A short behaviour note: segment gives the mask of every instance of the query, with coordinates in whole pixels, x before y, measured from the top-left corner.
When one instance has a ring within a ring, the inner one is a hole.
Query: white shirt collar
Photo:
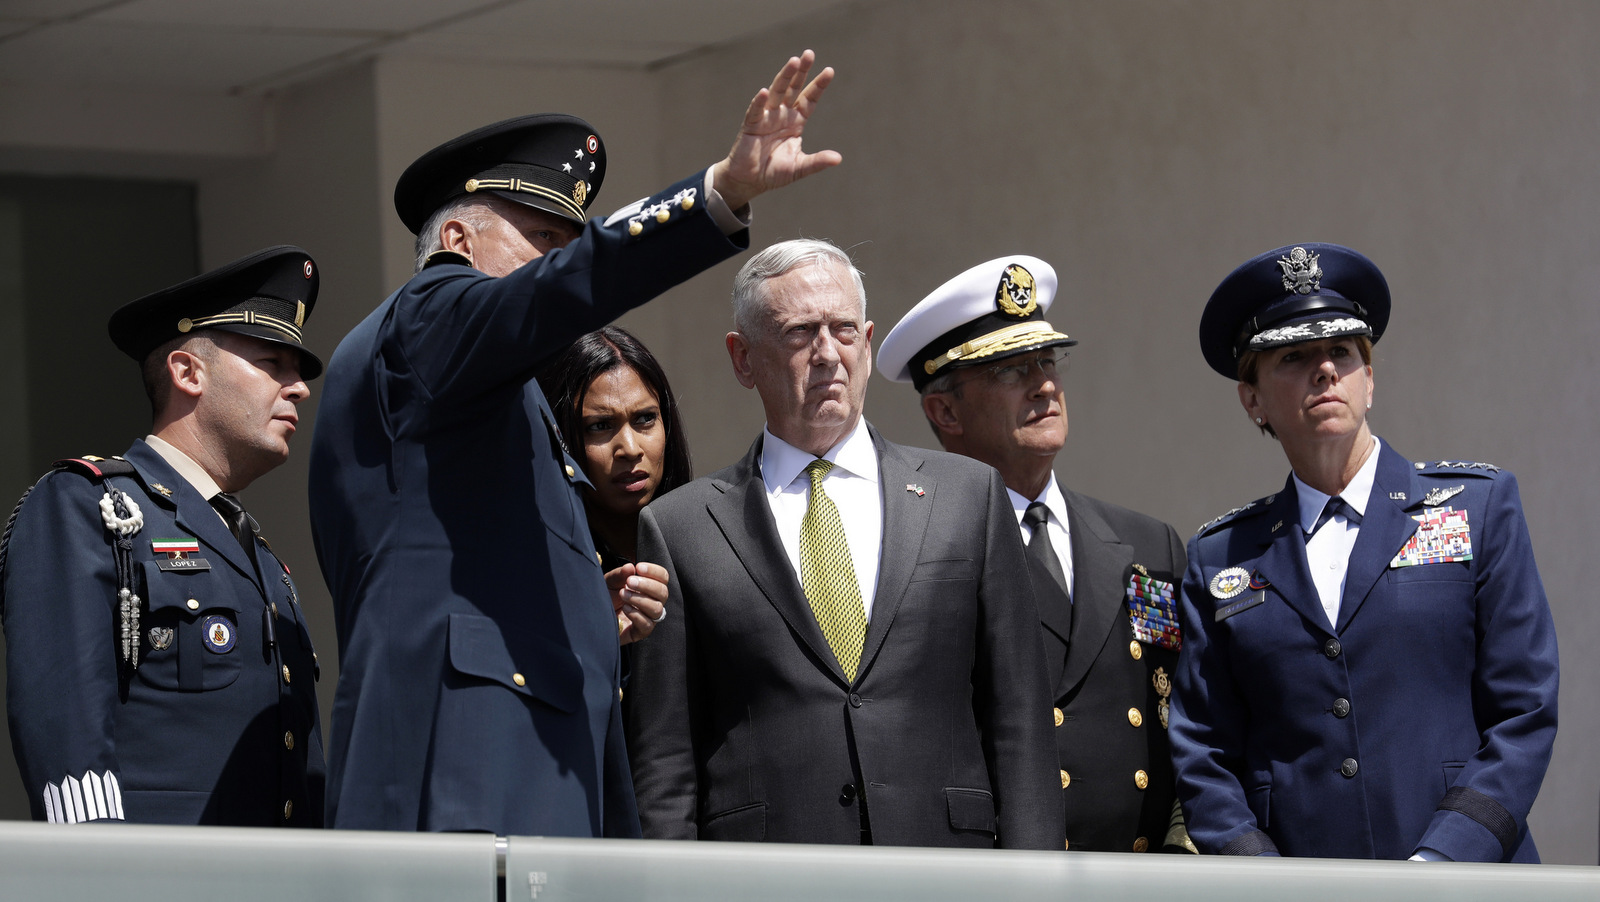
[[[1375,478],[1376,467],[1381,447],[1381,441],[1374,435],[1372,451],[1339,496],[1361,516],[1365,516]],[[1292,475],[1298,500],[1302,532],[1308,533],[1312,530],[1331,496],[1309,486],[1296,475]]]
[[[765,487],[769,494],[781,492],[792,483],[816,457],[791,445],[774,435],[765,427],[761,459],[761,471]],[[835,473],[840,471],[876,484],[879,478],[877,456],[865,420],[861,418],[852,432],[824,454],[822,459],[835,463]]]
[[[214,480],[201,466],[185,453],[152,433],[144,438],[145,442],[155,451],[181,476],[193,486],[202,498],[209,500],[222,491]]]
[[[1028,506],[1035,501],[1045,503],[1051,517],[1065,528],[1067,524],[1067,508],[1065,500],[1053,471],[1052,470],[1047,485],[1035,499],[1029,499],[1007,487],[1007,494],[1019,523],[1024,515]]]

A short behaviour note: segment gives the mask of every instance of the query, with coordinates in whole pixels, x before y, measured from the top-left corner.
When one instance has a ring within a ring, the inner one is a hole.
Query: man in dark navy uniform
[[[234,494],[286,460],[300,404],[323,364],[302,345],[301,329],[317,297],[318,273],[312,259],[299,247],[273,247],[124,306],[111,317],[110,332],[118,347],[141,364],[154,415],[153,431],[118,457],[62,461],[23,497],[0,547],[0,595],[8,653],[8,709],[13,745],[35,819],[58,823],[111,820],[180,824],[321,826],[324,766],[315,691],[317,664],[292,580]]]
[[[1046,654],[1069,851],[1193,851],[1177,809],[1168,735],[1168,699],[1181,641],[1176,615],[1176,587],[1185,556],[1175,530],[1156,519],[1073,491],[1059,484],[1052,469],[1068,433],[1063,386],[1067,349],[1078,342],[1044,321],[1056,294],[1057,276],[1048,262],[1015,254],[978,265],[944,283],[909,312],[884,341],[879,358],[889,379],[912,383],[921,393],[923,411],[944,448],[990,464],[1001,473],[1025,544]]]
[[[587,216],[606,171],[603,143],[588,123],[567,115],[535,115],[490,125],[446,143],[413,162],[395,188],[396,211],[418,238],[419,272],[346,337],[333,357],[311,453],[311,509],[318,552],[337,613],[342,672],[333,717],[328,821],[336,828],[485,831],[507,834],[638,836],[640,831],[621,730],[617,641],[644,634],[663,611],[663,569],[639,563],[602,575],[576,488],[583,481],[533,373],[574,339],[748,246],[746,206],[756,195],[840,162],[838,153],[801,151],[803,126],[833,75],[827,68],[808,84],[810,51],[788,63],[751,103],[736,143],[725,160],[599,222]]]

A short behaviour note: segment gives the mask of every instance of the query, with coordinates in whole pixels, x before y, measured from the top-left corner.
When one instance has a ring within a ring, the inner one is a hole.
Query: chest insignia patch
[[[1171,683],[1169,675],[1165,673],[1164,668],[1158,667],[1152,677],[1152,682],[1159,697],[1158,708],[1159,719],[1163,729],[1169,728],[1170,712],[1169,697],[1171,693]]]
[[[1394,568],[1427,564],[1469,561],[1473,559],[1468,513],[1465,509],[1457,511],[1449,507],[1435,507],[1412,517],[1420,524],[1416,531],[1390,562],[1389,567]]]
[[[212,615],[203,619],[202,626],[205,647],[210,651],[216,654],[226,654],[235,647],[237,636],[236,628],[227,618],[221,615]]]
[[[1451,487],[1437,487],[1430,490],[1423,499],[1423,505],[1430,507],[1436,507],[1465,490],[1465,484]]]
[[[1229,567],[1218,572],[1211,580],[1209,584],[1209,590],[1213,597],[1220,600],[1230,599],[1240,594],[1245,588],[1250,577],[1249,572],[1240,567]]]
[[[1161,647],[1175,651],[1181,649],[1181,634],[1176,609],[1176,591],[1172,583],[1136,573],[1129,576],[1126,592],[1126,602],[1135,638],[1143,642],[1151,642]]]
[[[151,648],[158,651],[167,649],[171,644],[174,637],[174,630],[166,627],[153,627],[148,632],[148,638]]]

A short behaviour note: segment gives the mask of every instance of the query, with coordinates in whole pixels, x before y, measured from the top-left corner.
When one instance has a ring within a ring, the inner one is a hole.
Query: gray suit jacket
[[[876,844],[1061,849],[1063,832],[1050,704],[1040,634],[1016,523],[997,472],[964,457],[896,446],[872,432],[880,463],[884,544],[870,623],[856,680],[848,683],[818,625],[783,550],[759,474],[760,439],[739,463],[665,496],[644,511],[640,527],[639,558],[666,566],[670,576],[666,619],[636,651],[626,708],[628,740],[646,837],[825,843],[858,843],[865,822]]]

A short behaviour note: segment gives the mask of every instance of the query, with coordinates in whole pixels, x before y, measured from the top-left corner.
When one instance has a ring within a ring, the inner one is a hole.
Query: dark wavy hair
[[[666,438],[662,477],[655,498],[693,480],[692,462],[677,403],[665,373],[657,360],[637,338],[620,327],[610,325],[582,336],[565,351],[548,362],[537,378],[552,407],[559,428],[570,452],[582,460],[582,407],[590,386],[600,375],[622,366],[632,368],[657,396]]]

